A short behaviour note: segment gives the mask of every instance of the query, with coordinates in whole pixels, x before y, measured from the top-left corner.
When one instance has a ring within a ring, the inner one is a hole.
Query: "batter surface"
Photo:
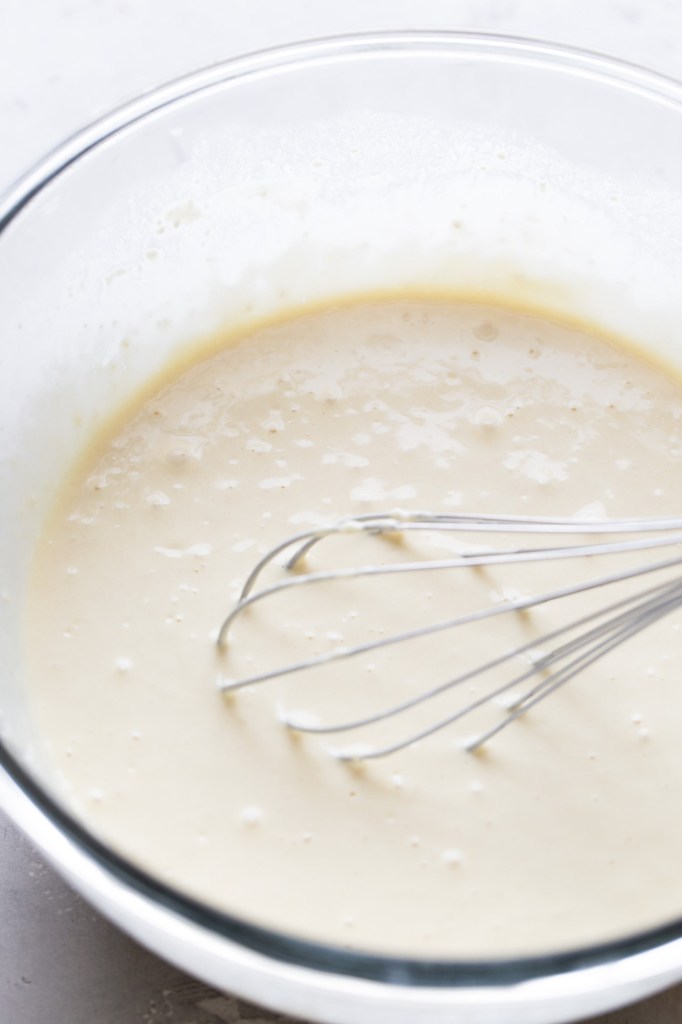
[[[271,601],[238,621],[226,652],[214,646],[218,629],[259,555],[286,535],[349,513],[402,508],[588,516],[673,515],[682,511],[682,391],[678,383],[600,338],[536,317],[455,302],[396,301],[351,305],[273,325],[220,350],[130,409],[127,421],[98,439],[62,492],[36,553],[26,619],[28,683],[39,728],[67,800],[90,828],[126,855],[180,889],[261,924],[310,938],[383,953],[468,957],[544,952],[617,937],[682,915],[681,619],[672,616],[623,647],[500,734],[479,755],[466,754],[462,742],[502,711],[496,707],[381,761],[352,766],[331,758],[327,748],[361,740],[387,741],[440,716],[481,692],[479,683],[360,737],[296,738],[276,718],[280,705],[332,720],[372,711],[437,683],[512,643],[525,642],[584,610],[598,595],[564,608],[553,606],[249,689],[227,699],[216,683],[394,629],[569,582],[587,570],[584,561],[433,576],[313,588]],[[405,547],[375,538],[332,539],[310,557],[316,567],[405,558]],[[412,552],[441,558],[459,550],[468,538],[433,537],[409,542]]]

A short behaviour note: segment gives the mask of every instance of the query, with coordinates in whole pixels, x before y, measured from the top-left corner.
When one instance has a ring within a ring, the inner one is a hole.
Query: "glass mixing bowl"
[[[326,40],[282,48],[217,65],[150,93],[67,141],[17,184],[0,204],[3,366],[0,382],[1,797],[4,807],[66,878],[108,916],[149,947],[208,981],[279,1010],[328,1022],[563,1022],[625,1003],[682,977],[682,920],[596,948],[514,960],[438,962],[367,955],[301,941],[294,935],[277,934],[195,902],[112,852],[72,816],[53,783],[22,692],[20,609],[32,546],[58,481],[91,432],[127,395],[193,340],[227,323],[245,325],[271,313],[350,294],[402,288],[493,297],[599,323],[682,369],[682,85],[634,67],[544,43],[477,35],[409,32]]]

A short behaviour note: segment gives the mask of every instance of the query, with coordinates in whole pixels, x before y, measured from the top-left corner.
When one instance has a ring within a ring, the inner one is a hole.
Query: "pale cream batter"
[[[329,739],[294,737],[277,720],[278,705],[337,720],[387,704],[444,679],[512,642],[523,642],[587,607],[549,608],[279,681],[223,698],[216,683],[392,628],[562,583],[585,571],[585,563],[474,571],[459,577],[393,579],[303,592],[275,600],[239,621],[227,653],[215,649],[216,632],[259,554],[288,534],[351,512],[404,508],[569,515],[673,515],[682,511],[682,391],[680,384],[598,337],[540,318],[465,303],[397,300],[355,304],[281,322],[216,352],[160,389],[94,445],[65,487],[36,553],[26,624],[27,678],[39,727],[69,802],[88,825],[117,849],[186,892],[257,922],[305,937],[386,953],[466,957],[543,952],[611,938],[682,915],[681,618],[672,617],[628,644],[498,736],[479,756],[464,753],[461,742],[482,723],[463,722],[382,761],[352,767],[328,756]],[[404,557],[404,549],[384,540],[352,537],[328,542],[313,557],[318,566]],[[437,717],[478,691],[470,687],[371,734],[383,741]],[[429,539],[417,550],[438,556],[458,549],[454,538]]]

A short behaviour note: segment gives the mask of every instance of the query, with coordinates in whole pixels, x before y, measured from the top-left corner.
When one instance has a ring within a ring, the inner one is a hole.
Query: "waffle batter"
[[[65,485],[36,552],[26,618],[27,681],[39,729],[66,800],[89,828],[131,859],[187,893],[260,924],[304,937],[375,952],[466,958],[546,952],[614,938],[682,915],[682,777],[679,619],[672,617],[643,634],[507,729],[475,756],[461,749],[473,726],[466,721],[381,761],[353,766],[332,759],[325,739],[291,735],[276,718],[278,705],[337,720],[390,704],[583,611],[587,599],[568,610],[549,608],[310,674],[293,676],[224,698],[217,683],[384,631],[569,581],[584,565],[471,572],[466,588],[444,577],[305,591],[241,617],[227,652],[215,648],[216,631],[260,554],[287,535],[347,513],[404,508],[587,516],[674,515],[682,511],[682,392],[679,383],[594,334],[534,316],[451,301],[396,300],[348,305],[286,320],[224,345],[129,408],[91,447]],[[377,556],[352,538],[327,542],[319,567]],[[419,711],[410,729],[476,694],[468,691]],[[426,540],[430,554],[452,553],[457,539]],[[404,721],[382,726],[372,738],[386,740],[408,726]],[[400,555],[388,542],[364,538],[388,560]]]

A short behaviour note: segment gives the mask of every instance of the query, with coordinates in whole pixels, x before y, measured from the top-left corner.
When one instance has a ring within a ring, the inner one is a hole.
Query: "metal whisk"
[[[394,511],[344,517],[324,527],[311,529],[286,538],[263,555],[247,579],[236,604],[222,624],[216,644],[226,649],[237,619],[260,602],[296,588],[321,586],[336,580],[395,574],[453,571],[480,566],[535,562],[614,554],[682,545],[682,518],[594,519],[432,513],[427,511]],[[353,731],[402,714],[450,690],[525,656],[526,662],[521,672],[509,668],[504,682],[433,723],[388,745],[344,748],[330,752],[344,761],[383,757],[427,737],[513,689],[526,685],[525,692],[506,708],[499,722],[470,741],[465,748],[473,751],[562,686],[629,639],[682,606],[682,574],[616,600],[523,645],[496,654],[491,659],[422,692],[365,717],[328,724],[312,723],[305,715],[282,712],[280,718],[290,728],[304,733],[331,734]],[[224,693],[268,681],[505,614],[522,612],[563,598],[652,574],[682,564],[682,551],[663,560],[634,566],[528,597],[522,597],[352,646],[341,646],[327,652],[245,678],[220,680],[219,686]],[[304,563],[311,550],[333,535],[368,534],[387,537],[399,534],[442,531],[484,536],[522,534],[543,538],[563,535],[569,542],[548,542],[529,547],[482,546],[451,557],[306,571]],[[262,574],[281,555],[289,577],[258,587]],[[535,656],[537,648],[547,652]]]

